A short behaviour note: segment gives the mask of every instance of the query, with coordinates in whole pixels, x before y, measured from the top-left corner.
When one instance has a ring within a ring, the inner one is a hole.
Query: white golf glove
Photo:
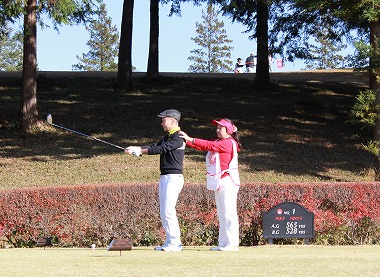
[[[141,156],[142,152],[141,154],[141,147],[131,146],[127,148],[126,147],[126,152],[129,154],[136,156]]]

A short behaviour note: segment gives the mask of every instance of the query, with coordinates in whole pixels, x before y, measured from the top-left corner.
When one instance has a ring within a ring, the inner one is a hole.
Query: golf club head
[[[48,114],[47,117],[47,123],[50,125],[52,125],[52,118],[51,114]]]

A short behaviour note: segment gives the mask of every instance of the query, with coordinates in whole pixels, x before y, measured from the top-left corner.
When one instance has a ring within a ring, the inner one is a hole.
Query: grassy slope
[[[362,82],[356,83],[357,75],[345,71],[343,76],[335,72],[308,74],[273,74],[274,86],[268,91],[254,91],[252,78],[246,74],[236,75],[232,74],[218,75],[208,79],[204,76],[188,77],[163,77],[160,82],[152,86],[145,83],[143,78],[136,77],[134,92],[113,91],[114,75],[101,78],[97,75],[84,77],[80,74],[40,74],[38,89],[38,108],[42,118],[46,118],[47,113],[52,113],[54,123],[88,134],[121,146],[154,143],[164,134],[156,114],[167,108],[176,108],[182,112],[181,126],[189,135],[210,139],[214,137],[214,127],[209,125],[213,118],[228,117],[234,120],[239,129],[244,148],[239,155],[241,178],[244,182],[352,181],[372,181],[371,165],[372,157],[359,147],[370,135],[346,123],[357,92],[365,87]],[[50,128],[32,135],[21,134],[15,126],[19,101],[19,76],[0,76],[0,189],[36,186],[50,186],[92,183],[155,182],[158,178],[158,157],[148,156],[137,158],[126,155],[116,148],[56,129]],[[185,162],[185,182],[204,182],[204,168],[203,153],[188,150]]]

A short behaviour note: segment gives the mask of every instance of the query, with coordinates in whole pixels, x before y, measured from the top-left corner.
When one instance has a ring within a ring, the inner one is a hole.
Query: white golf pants
[[[160,212],[160,216],[164,230],[166,235],[166,239],[164,245],[172,244],[177,245],[181,244],[180,234],[180,230],[177,216],[175,207],[180,193],[183,187],[184,183],[184,178],[182,174],[169,174],[165,175],[161,175],[159,182],[159,192]]]
[[[254,72],[254,67],[247,67],[246,70],[247,73],[254,73],[255,71]]]
[[[217,210],[219,221],[219,231],[218,246],[221,247],[229,246],[234,247],[239,247],[239,224],[237,210],[237,197],[239,186],[234,184],[229,176],[221,179],[220,184],[220,189],[217,191],[215,191],[215,198]]]

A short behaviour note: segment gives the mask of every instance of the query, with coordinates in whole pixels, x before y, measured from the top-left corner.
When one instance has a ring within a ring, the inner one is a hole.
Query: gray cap
[[[179,121],[181,117],[181,113],[177,110],[173,109],[170,109],[166,110],[158,114],[157,116],[161,118],[166,117],[170,117],[174,118],[178,121]]]

